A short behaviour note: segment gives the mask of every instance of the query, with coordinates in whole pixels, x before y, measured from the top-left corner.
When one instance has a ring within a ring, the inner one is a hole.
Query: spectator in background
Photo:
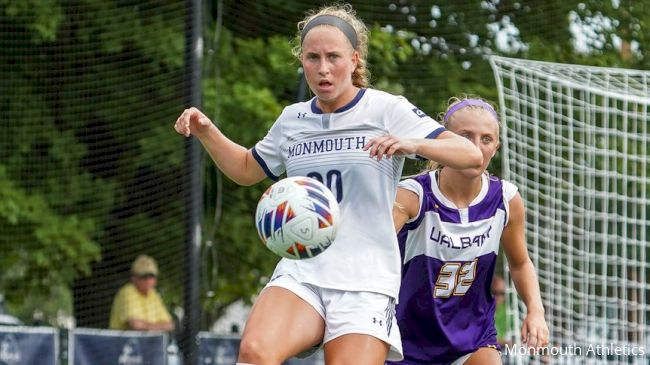
[[[139,255],[132,264],[130,282],[121,287],[116,295],[112,307],[109,328],[119,330],[162,331],[173,331],[174,323],[170,314],[165,307],[161,298],[155,288],[157,283],[158,268],[154,259],[146,255]]]
[[[510,342],[505,339],[509,331],[507,317],[505,295],[506,283],[503,277],[496,273],[492,281],[491,289],[492,295],[495,299],[496,308],[495,311],[495,325],[497,332],[497,342],[502,346]]]

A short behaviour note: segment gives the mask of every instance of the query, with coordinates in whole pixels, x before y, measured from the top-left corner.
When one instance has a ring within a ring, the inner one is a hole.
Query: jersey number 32
[[[460,296],[466,294],[475,279],[477,259],[473,261],[464,263],[445,263],[441,268],[435,285],[434,292],[434,298],[447,298],[453,295],[456,296]]]

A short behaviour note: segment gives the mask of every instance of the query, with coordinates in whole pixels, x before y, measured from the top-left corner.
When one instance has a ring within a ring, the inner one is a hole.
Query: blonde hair
[[[341,18],[353,27],[357,36],[357,44],[355,49],[359,55],[359,60],[355,69],[352,74],[352,82],[354,86],[361,88],[365,88],[369,86],[370,73],[367,67],[369,33],[368,29],[361,19],[358,18],[355,11],[350,4],[341,4],[326,6],[319,9],[310,11],[306,17],[297,24],[298,31],[296,36],[293,41],[294,45],[292,51],[293,55],[300,60],[302,52],[302,45],[301,41],[303,28],[314,18],[323,15],[331,15]]]
[[[495,104],[483,98],[473,95],[465,95],[458,97],[452,97],[448,100],[446,111],[438,115],[440,122],[445,128],[449,129],[449,126],[454,119],[454,113],[445,118],[446,115],[449,110],[456,105],[465,100],[471,99],[480,100],[488,104],[496,111],[496,107]],[[428,161],[425,167],[420,173],[426,173],[438,169],[442,169],[444,166],[434,161]],[[458,110],[482,110],[487,112],[487,110],[480,106],[468,105]],[[500,121],[496,118],[497,128],[497,141],[500,137],[500,130],[501,126]]]
[[[479,100],[489,105],[496,112],[497,109],[495,104],[485,99],[478,96],[468,94],[458,97],[453,97],[449,98],[445,112],[438,115],[439,119],[444,127],[448,129],[450,122],[453,118],[453,114],[449,116],[445,119],[446,114],[456,105],[466,100]],[[487,110],[481,106],[473,105],[468,105],[459,110]],[[500,127],[500,123],[498,119],[496,121],[498,126]]]

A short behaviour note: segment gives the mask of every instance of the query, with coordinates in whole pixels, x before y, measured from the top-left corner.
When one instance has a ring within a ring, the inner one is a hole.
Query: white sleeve
[[[503,199],[506,210],[506,220],[503,225],[507,225],[510,216],[509,205],[510,201],[514,198],[517,193],[518,189],[516,186],[508,181],[502,180]]]
[[[518,190],[518,189],[515,185],[508,181],[504,180],[502,180],[503,184],[503,194],[504,198],[508,203],[515,196]]]
[[[255,159],[260,165],[267,176],[275,181],[279,180],[279,176],[285,172],[286,168],[280,146],[281,146],[282,130],[281,122],[283,113],[276,121],[267,133],[265,137],[254,146],[251,151]]]
[[[411,178],[404,180],[399,182],[398,187],[410,191],[414,193],[418,196],[419,201],[419,205],[418,214],[414,217],[406,221],[405,227],[408,223],[412,223],[421,219],[423,211],[423,199],[424,193],[422,185],[415,180]]]
[[[435,138],[446,129],[411,103],[405,98],[401,96],[397,96],[395,102],[392,104],[388,114],[388,129],[390,134],[400,138]]]

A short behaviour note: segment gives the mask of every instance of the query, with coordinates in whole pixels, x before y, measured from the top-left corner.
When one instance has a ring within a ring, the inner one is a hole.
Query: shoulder
[[[129,282],[120,287],[115,297],[117,299],[125,298],[131,295],[135,292],[135,288],[133,284]]]
[[[367,98],[368,102],[375,104],[387,106],[393,105],[402,102],[409,102],[405,97],[400,95],[396,95],[380,90],[368,88],[365,93],[365,95]]]
[[[502,186],[503,195],[505,200],[509,201],[516,195],[518,191],[518,187],[514,184],[511,182],[507,180],[500,179]]]
[[[135,293],[137,290],[134,284],[130,282],[122,286],[121,291],[123,291],[125,293],[132,294],[130,293]]]
[[[379,90],[369,89],[370,97],[367,103],[375,110],[385,115],[390,119],[394,121],[406,121],[410,122],[424,120],[435,121],[434,119],[429,117],[426,113],[421,110],[404,96],[400,95],[395,95]],[[425,128],[431,128],[428,124]]]
[[[425,173],[408,178],[399,182],[398,186],[401,188],[412,191],[419,195],[423,195],[424,192],[430,190],[431,180],[431,172]]]
[[[387,92],[380,90],[371,88],[367,88],[365,92],[365,95],[370,98],[374,98],[388,100],[392,99],[397,98],[397,96]]]
[[[488,175],[488,179],[491,191],[496,191],[501,190],[504,200],[508,201],[514,197],[518,190],[517,186],[507,180],[502,179],[497,176],[493,175]]]
[[[153,288],[155,289],[151,289],[151,294],[156,297],[161,298],[161,296],[157,289]]]
[[[313,98],[303,102],[298,102],[291,104],[288,105],[284,107],[283,112],[310,109],[313,102],[314,98]]]
[[[517,222],[517,225],[523,221],[525,213],[524,203],[516,185],[509,181],[505,180],[499,180],[502,184],[502,192],[503,200],[502,200],[507,212],[506,224],[506,228],[512,227],[511,222]]]
[[[278,119],[278,120],[298,117],[300,113],[307,113],[312,111],[311,105],[313,99],[310,100],[291,104],[284,107]]]

